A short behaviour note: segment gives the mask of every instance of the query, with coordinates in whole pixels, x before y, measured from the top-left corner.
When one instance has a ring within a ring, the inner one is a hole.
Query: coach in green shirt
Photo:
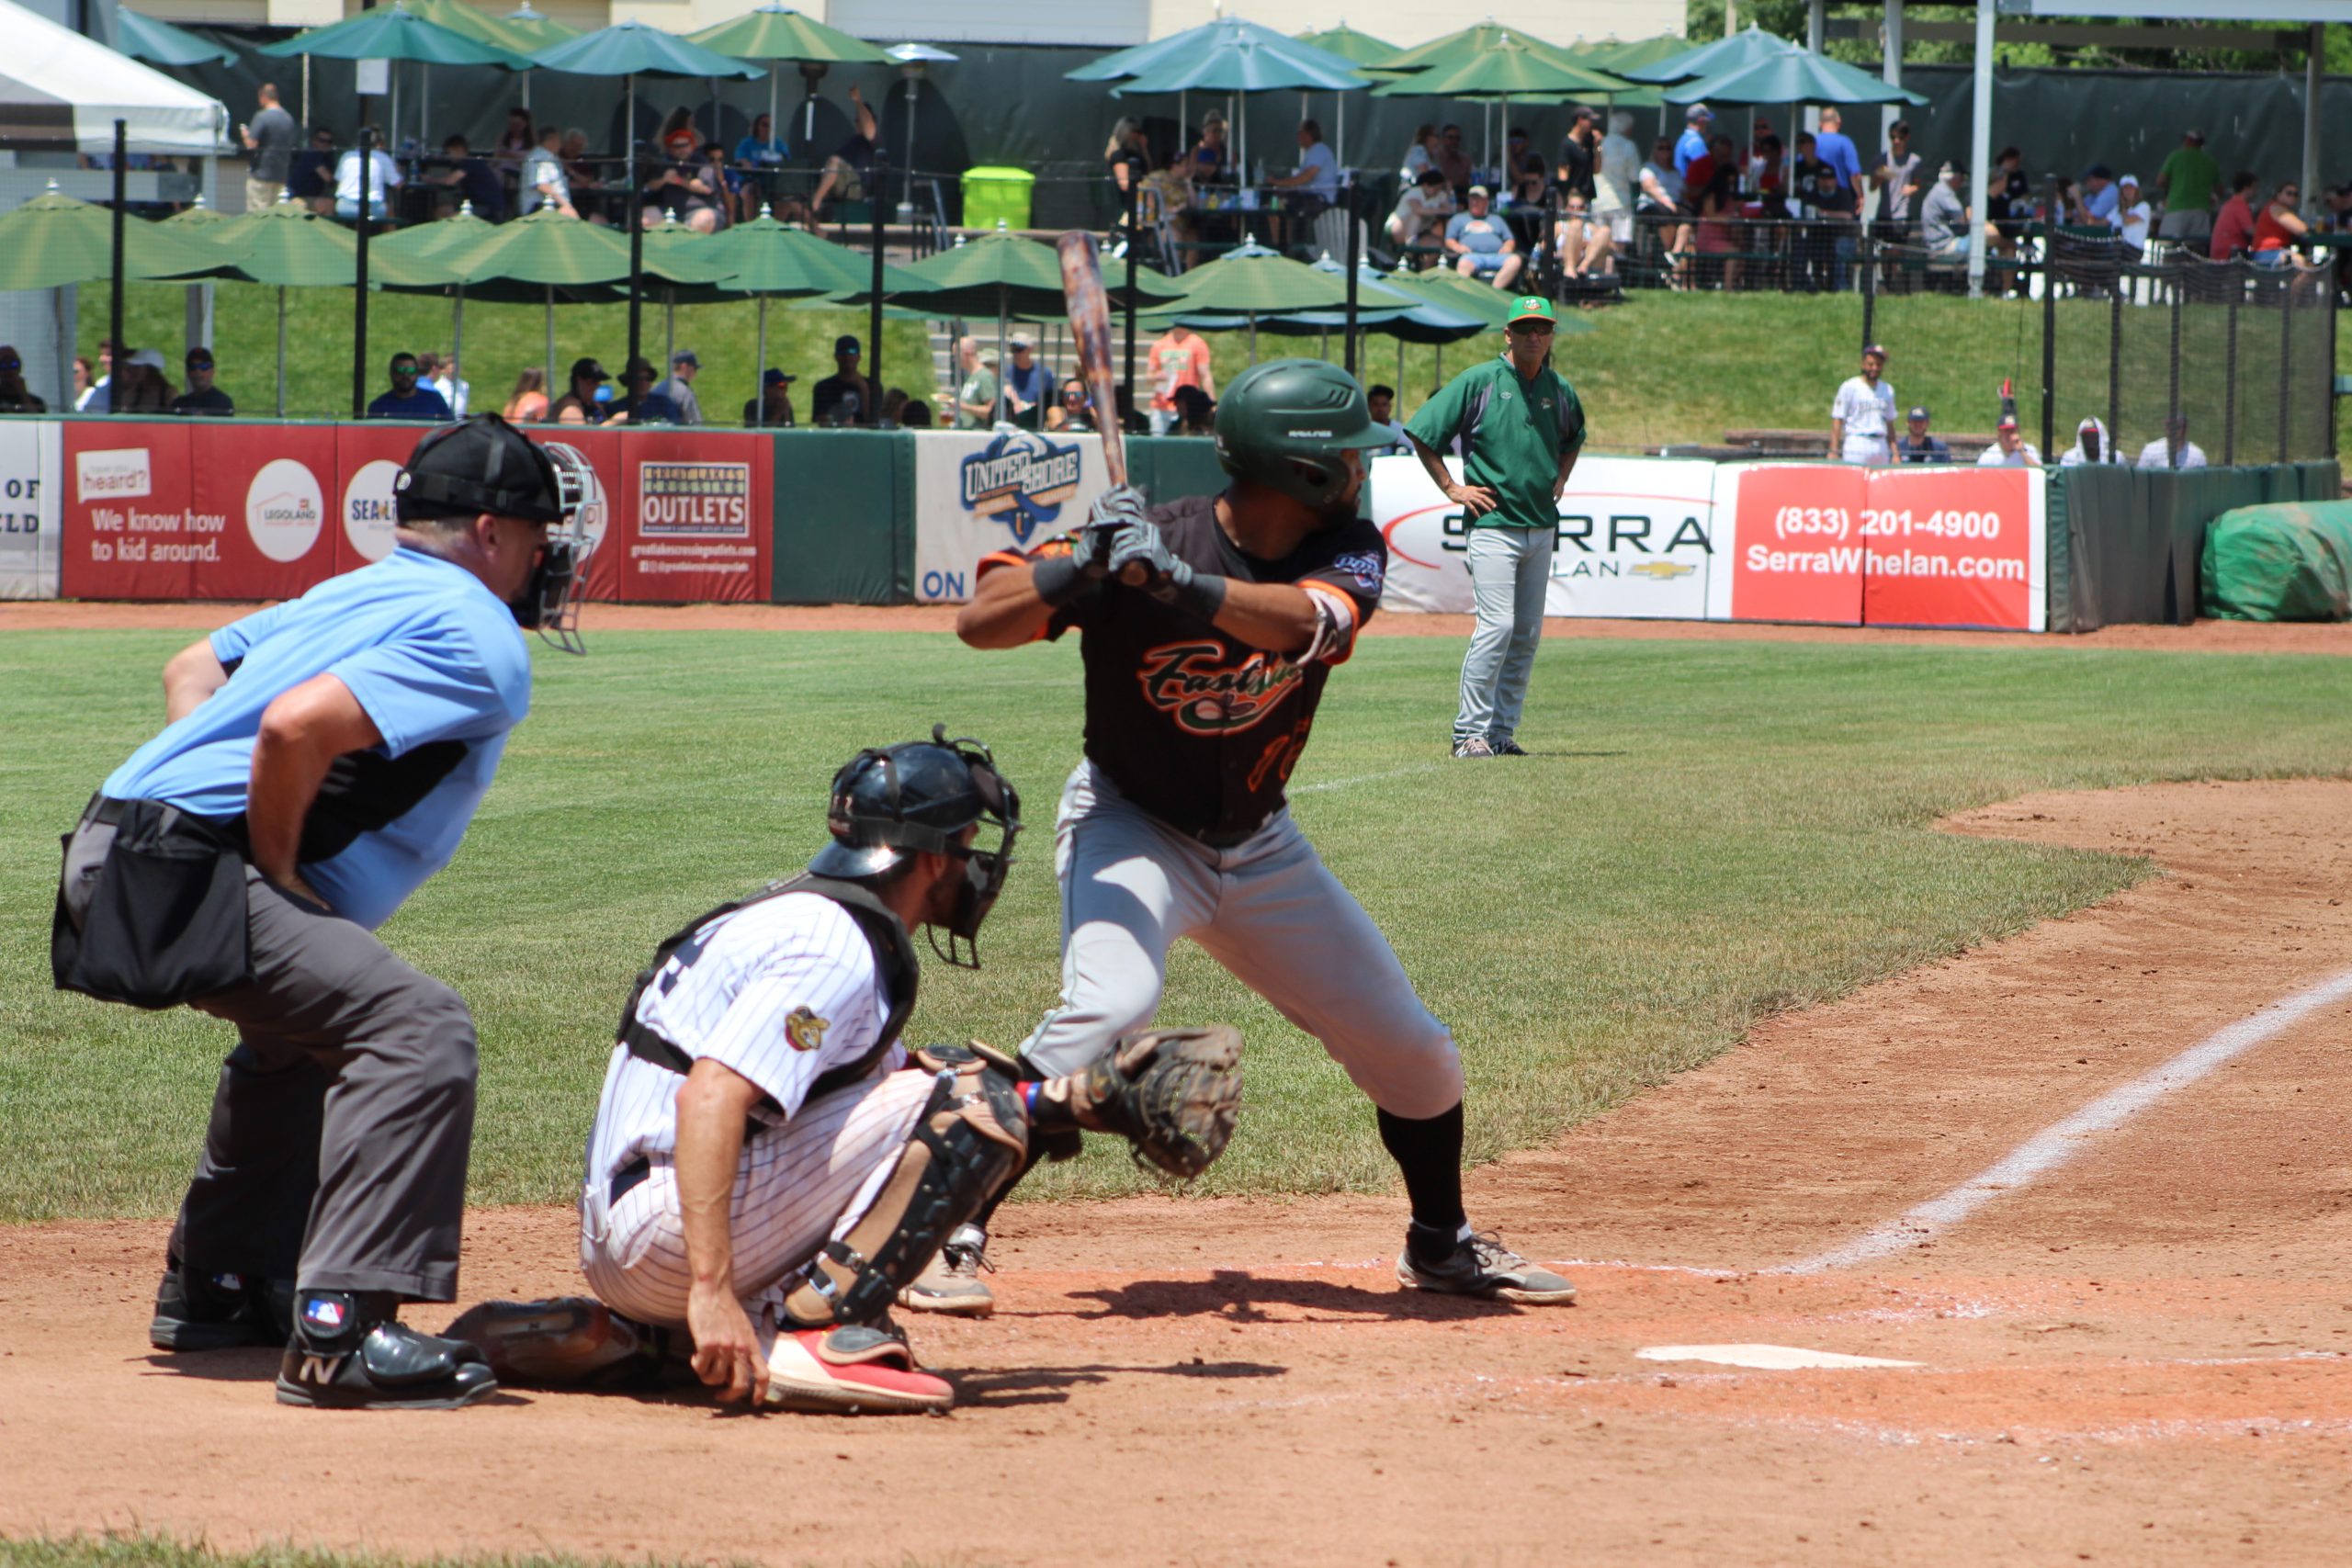
[[[1452,750],[1456,758],[1526,755],[1514,739],[1541,634],[1557,531],[1557,504],[1587,434],[1584,412],[1575,391],[1548,365],[1556,326],[1553,303],[1537,295],[1517,299],[1507,324],[1507,354],[1464,371],[1419,409],[1406,427],[1425,469],[1448,499],[1463,508],[1470,525],[1467,551],[1477,623],[1464,660]],[[1464,457],[1464,480],[1456,481],[1445,467],[1444,453],[1455,448]]]

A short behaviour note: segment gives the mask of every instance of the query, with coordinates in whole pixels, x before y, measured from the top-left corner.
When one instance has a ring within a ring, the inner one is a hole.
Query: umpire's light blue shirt
[[[137,751],[101,787],[109,797],[157,799],[207,818],[230,818],[245,813],[254,746],[264,711],[278,695],[323,672],[348,687],[384,739],[379,747],[338,760],[304,827],[301,874],[337,914],[373,930],[452,857],[494,773],[508,731],[527,714],[531,670],[528,649],[512,612],[471,571],[422,551],[402,547],[377,564],[332,579],[301,597],[256,613],[211,634],[211,649],[232,674],[224,687]]]

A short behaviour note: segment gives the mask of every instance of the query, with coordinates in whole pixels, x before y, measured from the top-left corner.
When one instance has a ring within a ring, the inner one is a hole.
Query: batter
[[[1355,514],[1366,451],[1386,444],[1353,377],[1318,361],[1288,358],[1252,367],[1228,388],[1216,415],[1218,457],[1234,482],[1225,493],[1146,510],[1132,490],[1104,496],[1084,528],[1030,554],[989,557],[957,629],[971,647],[1000,649],[1080,631],[1085,680],[1085,758],[1068,780],[1058,814],[1056,863],[1063,906],[1063,995],[1020,1050],[1026,1077],[1069,1074],[1156,1013],[1172,941],[1188,936],[1322,1044],[1375,1105],[1381,1138],[1402,1171],[1413,1214],[1396,1271],[1405,1287],[1532,1303],[1568,1303],[1575,1288],[1468,1225],[1461,1195],[1464,1077],[1453,1038],[1420,1000],[1380,931],[1324,863],[1289,815],[1283,790],[1306,744],[1323,689],[1378,604],[1387,555],[1379,530]],[[958,1230],[937,1264],[899,1298],[912,1309],[983,1314],[994,1303],[983,1280],[984,1220]]]

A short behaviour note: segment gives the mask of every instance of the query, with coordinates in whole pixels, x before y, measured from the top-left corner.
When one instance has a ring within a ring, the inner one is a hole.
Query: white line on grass
[[[1440,764],[1427,763],[1406,768],[1317,783],[1294,788],[1288,792],[1295,795],[1322,792],[1350,787],[1354,785],[1415,775],[1435,770]]]
[[[2098,1135],[2111,1132],[2171,1092],[2195,1083],[2322,1008],[2352,997],[2352,971],[2346,971],[2277,1001],[2225,1027],[2161,1066],[2097,1099],[2068,1118],[2041,1131],[1980,1174],[1846,1244],[1770,1271],[1804,1274],[1850,1266],[1903,1251],[1962,1223],[1997,1196],[2028,1184],[2071,1161]]]

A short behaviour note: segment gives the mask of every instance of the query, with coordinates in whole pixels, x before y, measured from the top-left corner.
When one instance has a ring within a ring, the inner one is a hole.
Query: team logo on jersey
[[[1350,552],[1336,557],[1332,564],[1335,568],[1351,575],[1359,586],[1367,592],[1376,594],[1381,591],[1385,576],[1385,561],[1380,555],[1370,552]]]
[[[1237,662],[1228,662],[1228,651],[1222,642],[1204,640],[1161,645],[1146,652],[1137,676],[1148,703],[1172,716],[1180,728],[1196,735],[1220,735],[1246,729],[1261,722],[1300,686],[1306,671],[1278,655],[1254,650]]]
[[[1041,527],[1057,520],[1063,505],[1074,498],[1081,478],[1082,452],[1078,446],[1058,445],[1034,432],[1001,434],[960,464],[960,500],[966,510],[1001,523],[1009,528],[1017,546],[1025,546]]]
[[[806,1005],[796,1008],[786,1016],[785,1031],[788,1043],[797,1051],[812,1052],[819,1049],[831,1025],[830,1021],[815,1014]]]

